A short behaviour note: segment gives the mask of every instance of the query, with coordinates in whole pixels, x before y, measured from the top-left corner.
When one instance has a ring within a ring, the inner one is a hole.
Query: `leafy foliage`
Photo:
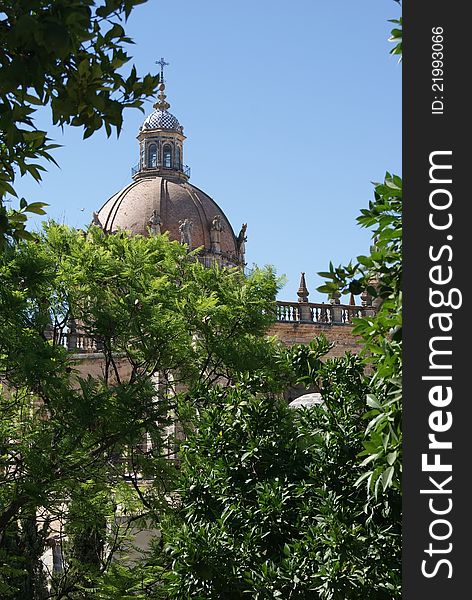
[[[389,41],[395,44],[390,53],[394,55],[399,55],[399,62],[402,58],[402,17],[398,18],[400,19],[396,19],[389,21],[393,23],[398,27],[393,28],[390,35]]]
[[[174,515],[164,528],[171,565],[167,586],[171,598],[278,598],[317,599],[376,598],[390,600],[399,596],[399,576],[396,558],[399,542],[399,519],[393,532],[391,516],[374,515],[365,505],[365,493],[354,484],[361,471],[357,455],[362,450],[364,398],[367,389],[361,361],[352,355],[323,362],[319,360],[327,349],[325,342],[316,340],[311,346],[311,363],[317,362],[316,372],[305,360],[299,361],[298,348],[307,356],[303,346],[281,351],[281,361],[292,360],[292,372],[305,382],[308,371],[321,388],[324,405],[295,412],[277,397],[266,394],[253,395],[242,385],[207,392],[206,408],[183,446],[179,518]]]
[[[134,7],[146,0],[6,0],[1,3],[0,24],[0,243],[4,244],[8,238],[19,239],[30,236],[25,227],[26,213],[43,214],[44,203],[28,203],[21,198],[19,209],[7,211],[5,204],[6,193],[16,196],[14,185],[17,175],[30,175],[39,182],[46,162],[55,162],[51,152],[57,145],[51,143],[46,131],[39,130],[35,124],[36,112],[43,107],[50,107],[52,114],[52,124],[83,127],[85,139],[103,127],[109,137],[114,129],[118,135],[122,127],[123,111],[127,108],[141,108],[144,99],[155,92],[159,77],[148,74],[142,78],[138,77],[135,67],[125,76],[122,69],[131,59],[124,50],[124,45],[132,43],[122,26]]]
[[[261,337],[273,317],[277,281],[270,271],[255,270],[248,279],[237,270],[204,268],[183,246],[162,236],[107,235],[94,226],[87,234],[50,223],[41,238],[8,246],[0,258],[0,377],[5,386],[0,395],[0,549],[9,558],[0,570],[4,579],[3,598],[14,597],[31,576],[34,560],[42,555],[53,531],[65,557],[65,570],[52,578],[56,597],[92,598],[95,589],[118,551],[123,552],[129,531],[156,526],[169,504],[167,494],[174,488],[175,466],[167,457],[175,453],[173,435],[165,435],[166,428],[172,427],[181,402],[188,392],[223,377],[230,381],[242,370],[263,368],[272,353],[273,341]],[[30,519],[38,542],[30,567],[12,550],[20,548],[26,529],[20,524]],[[87,340],[102,352],[76,358],[77,345]],[[69,352],[64,340],[78,340]]]
[[[369,409],[365,417],[368,421],[363,466],[368,467],[361,480],[366,479],[371,493],[376,497],[391,487],[401,492],[401,424],[402,322],[401,308],[402,304],[402,228],[401,224],[402,206],[402,183],[400,178],[387,173],[383,183],[375,185],[374,199],[367,209],[362,210],[358,222],[365,227],[373,227],[373,244],[370,255],[357,257],[357,262],[346,267],[335,268],[330,264],[330,271],[322,274],[332,279],[321,289],[330,291],[340,289],[345,292],[364,290],[372,297],[377,305],[377,312],[373,316],[357,320],[354,332],[363,337],[366,360],[373,368],[370,391],[366,401]]]
[[[330,280],[319,289],[331,293],[340,289],[358,294],[364,290],[378,308],[375,316],[357,321],[354,332],[362,336],[364,343],[364,354],[373,371],[370,393],[367,398],[368,411],[365,416],[368,423],[366,431],[367,437],[365,444],[363,466],[368,467],[357,483],[367,480],[368,491],[375,499],[393,489],[400,495],[402,464],[401,460],[402,436],[401,428],[402,414],[402,261],[402,179],[387,172],[383,183],[375,184],[374,201],[369,204],[369,208],[362,210],[358,222],[362,227],[373,227],[373,243],[369,256],[357,256],[357,263],[335,269],[331,263],[329,272],[319,273]],[[389,41],[396,43],[390,54],[402,56],[402,17],[392,22],[399,26],[392,30]]]

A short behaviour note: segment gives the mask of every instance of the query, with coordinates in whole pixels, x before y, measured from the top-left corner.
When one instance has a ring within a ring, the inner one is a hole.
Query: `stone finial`
[[[334,291],[336,292],[331,293],[330,298],[330,303],[333,305],[339,305],[340,303],[341,293],[338,291]]]
[[[298,298],[298,302],[308,302],[309,291],[308,290],[306,284],[305,278],[305,274],[303,271],[301,274],[300,284],[299,288],[297,292]]]
[[[372,300],[371,303],[374,308],[378,309],[384,300],[378,295],[380,285],[380,281],[376,275],[369,280],[368,284],[376,290],[377,294]]]
[[[168,103],[166,99],[167,97],[165,93],[164,94],[165,89],[165,85],[166,84],[162,83],[159,86],[159,93],[157,101],[154,103],[153,107],[157,110],[165,111],[169,109],[170,107],[169,101]]]
[[[364,290],[361,294],[361,305],[365,307],[372,306],[372,296],[366,291],[368,290]]]
[[[378,304],[377,305],[378,298],[374,299],[367,289],[362,292],[361,297],[361,302],[363,309],[363,314],[366,316],[371,316],[375,315]],[[372,280],[368,282],[371,286]]]
[[[67,346],[68,350],[75,350],[77,347],[77,324],[76,319],[70,318],[67,323],[68,329],[69,327],[69,332],[67,338]]]

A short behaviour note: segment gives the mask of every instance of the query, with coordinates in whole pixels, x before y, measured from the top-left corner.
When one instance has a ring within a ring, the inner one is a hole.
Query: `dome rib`
[[[116,195],[116,199],[111,206],[109,211],[105,223],[102,225],[105,231],[112,231],[116,214],[123,200],[130,189],[135,186],[137,182],[134,182],[128,186],[124,188]],[[109,201],[103,205],[99,212],[99,215],[106,205]],[[111,222],[109,221],[111,217]]]
[[[197,195],[193,193],[191,186],[185,186],[185,189],[196,209],[197,210],[204,236],[204,244],[206,247],[209,243],[209,239],[208,226],[209,222],[204,211],[202,203],[200,199]]]
[[[205,192],[196,186],[192,184],[187,185],[191,185],[192,189],[200,194],[208,198],[215,206],[218,209],[217,214],[221,214],[223,216],[229,227],[229,231],[234,241],[236,246],[236,236],[230,221],[228,219],[218,203]]]

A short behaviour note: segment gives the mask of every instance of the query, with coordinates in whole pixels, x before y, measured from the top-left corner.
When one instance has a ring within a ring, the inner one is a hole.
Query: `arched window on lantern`
[[[147,164],[148,168],[155,168],[157,165],[157,145],[152,143],[149,147],[148,152],[148,160]]]
[[[172,149],[170,145],[166,144],[163,148],[163,167],[166,168],[172,168]]]
[[[140,169],[144,168],[146,165],[146,161],[145,148],[144,144],[141,144],[140,149],[140,161],[139,165]]]

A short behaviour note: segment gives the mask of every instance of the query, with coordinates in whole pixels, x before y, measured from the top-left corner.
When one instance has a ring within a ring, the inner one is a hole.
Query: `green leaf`
[[[36,203],[31,203],[26,206],[25,209],[28,212],[34,213],[39,215],[43,215],[46,214],[46,211],[42,209],[47,206],[48,206],[48,204],[40,202],[34,202]]]
[[[382,486],[384,491],[391,486],[392,481],[394,473],[394,468],[393,466],[389,466],[382,474]]]

